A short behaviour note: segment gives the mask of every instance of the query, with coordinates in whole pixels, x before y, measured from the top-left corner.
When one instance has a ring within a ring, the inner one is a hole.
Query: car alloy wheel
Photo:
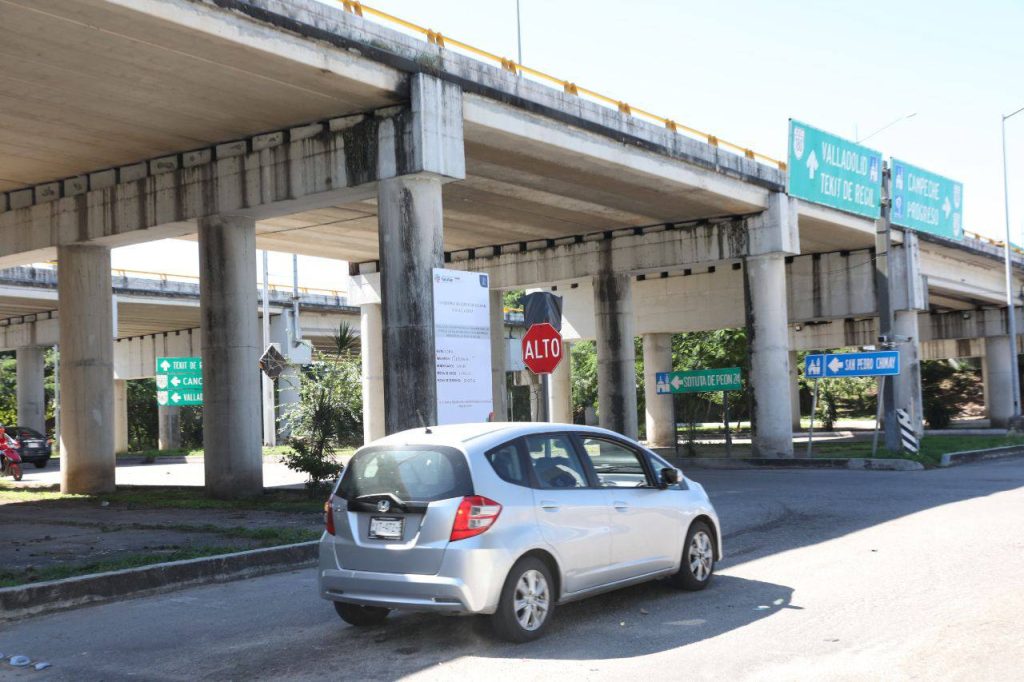
[[[543,625],[547,617],[550,605],[550,591],[547,580],[541,572],[534,569],[530,569],[523,573],[516,585],[514,599],[514,608],[517,621],[524,630],[535,631]]]
[[[687,556],[690,572],[697,581],[704,582],[710,577],[713,565],[713,545],[708,533],[703,530],[699,530],[692,536],[689,546]]]

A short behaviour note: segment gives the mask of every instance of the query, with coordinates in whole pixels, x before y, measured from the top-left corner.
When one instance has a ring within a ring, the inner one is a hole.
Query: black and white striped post
[[[919,450],[919,444],[911,418],[907,411],[897,408],[896,411],[897,420],[899,427],[902,448],[906,451],[917,454]]]

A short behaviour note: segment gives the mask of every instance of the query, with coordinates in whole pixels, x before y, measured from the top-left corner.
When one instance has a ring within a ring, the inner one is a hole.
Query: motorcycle
[[[10,439],[4,434],[0,433],[0,476],[11,475],[15,481],[21,481],[23,476],[21,465],[21,457],[17,451],[18,443]]]

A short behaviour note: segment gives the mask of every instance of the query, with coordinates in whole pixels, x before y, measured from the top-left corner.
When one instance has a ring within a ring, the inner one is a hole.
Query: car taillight
[[[335,535],[335,529],[332,508],[334,499],[334,495],[332,494],[325,503],[324,508],[324,520],[326,532],[331,535]]]
[[[500,514],[502,507],[499,503],[482,496],[468,496],[463,498],[458,508],[449,540],[454,541],[471,537],[481,534],[492,526]]]

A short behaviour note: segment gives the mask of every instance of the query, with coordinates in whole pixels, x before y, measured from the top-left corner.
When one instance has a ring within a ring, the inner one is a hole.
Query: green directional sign
[[[739,390],[742,388],[741,379],[741,371],[739,367],[718,369],[709,369],[674,372],[656,373],[656,394],[662,394],[707,392]]]
[[[201,405],[203,401],[202,359],[198,357],[157,357],[156,365],[157,403],[161,406]]]
[[[792,119],[789,132],[788,177],[788,194],[797,198],[843,210],[870,218],[878,218],[880,214],[882,167],[881,153]]]
[[[892,200],[891,223],[914,230],[933,234],[958,241],[963,238],[962,216],[963,206],[963,187],[960,183],[893,158],[892,163]]]

